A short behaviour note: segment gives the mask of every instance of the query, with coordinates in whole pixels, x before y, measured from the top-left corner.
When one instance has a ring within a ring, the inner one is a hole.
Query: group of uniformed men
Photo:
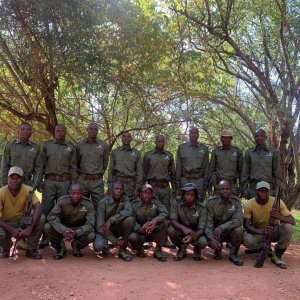
[[[26,256],[35,259],[43,258],[37,249],[47,247],[50,241],[52,247],[56,249],[55,259],[62,259],[66,253],[65,241],[70,241],[74,256],[78,257],[82,256],[81,249],[93,242],[93,249],[103,255],[108,253],[110,245],[119,247],[119,257],[126,261],[131,261],[132,257],[127,250],[128,245],[135,250],[138,257],[145,257],[144,246],[145,242],[155,242],[154,257],[161,261],[167,261],[161,247],[174,245],[179,249],[173,260],[178,261],[186,257],[188,244],[193,244],[194,260],[201,260],[201,250],[208,246],[214,249],[214,259],[222,259],[222,243],[226,241],[230,250],[229,258],[235,265],[242,266],[243,262],[238,255],[239,248],[242,243],[248,248],[246,253],[257,253],[268,236],[272,235],[277,244],[271,255],[273,264],[281,268],[287,267],[281,258],[289,245],[295,221],[282,200],[278,210],[272,208],[275,198],[271,196],[281,182],[280,168],[276,150],[266,145],[266,133],[261,129],[254,134],[255,146],[247,151],[244,158],[241,150],[231,145],[233,136],[230,130],[223,130],[221,134],[221,145],[212,151],[210,162],[208,147],[198,141],[200,132],[193,126],[189,131],[189,141],[178,146],[175,169],[173,154],[165,150],[165,137],[159,134],[155,140],[155,149],[146,153],[143,160],[139,151],[131,146],[132,135],[127,131],[122,134],[122,146],[111,151],[110,164],[108,145],[97,137],[99,128],[96,122],[90,122],[87,127],[87,137],[75,146],[66,140],[66,127],[59,123],[55,128],[55,139],[45,142],[42,150],[30,140],[33,128],[27,123],[22,123],[18,130],[18,139],[8,143],[4,150],[2,165],[2,187],[0,191],[0,258],[9,257],[12,236],[19,242],[26,240]],[[20,228],[25,203],[33,186],[38,186],[42,194],[41,205],[35,193],[32,198],[33,210],[33,223],[25,228]],[[108,166],[108,196],[105,196],[103,176]],[[277,222],[275,227],[268,226],[270,214]],[[249,199],[242,210],[241,196]],[[206,191],[212,196],[208,200],[204,201]]]

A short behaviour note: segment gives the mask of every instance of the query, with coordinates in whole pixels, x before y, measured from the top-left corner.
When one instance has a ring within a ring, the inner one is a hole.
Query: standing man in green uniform
[[[31,224],[25,228],[21,228],[21,223],[24,212],[26,206],[26,202],[32,192],[32,187],[22,184],[24,172],[19,166],[12,166],[8,172],[8,184],[0,189],[0,258],[5,258],[9,257],[9,251],[12,245],[11,237],[18,239],[22,239],[26,240],[26,256],[35,259],[41,259],[42,257],[37,250],[39,239],[41,235],[44,221],[41,212],[41,206],[39,200],[35,194],[32,195],[32,205],[33,211]]]
[[[279,209],[272,208],[275,201],[274,197],[269,196],[270,184],[266,182],[262,181],[257,183],[256,188],[256,197],[246,202],[244,206],[244,226],[245,230],[244,237],[244,244],[248,249],[245,250],[246,253],[259,253],[261,247],[269,236],[273,237],[273,242],[277,242],[275,249],[272,253],[272,257],[271,261],[279,268],[286,269],[287,265],[282,261],[282,257],[289,245],[292,237],[295,223],[295,220],[291,213],[281,199],[280,202]],[[269,225],[269,220],[271,216],[275,219],[275,224],[274,228]]]
[[[9,169],[13,166],[18,166],[23,169],[24,175],[24,184],[32,186],[36,180],[36,176],[40,176],[37,180],[40,180],[42,175],[41,172],[42,171],[40,159],[40,147],[36,144],[30,140],[32,133],[32,126],[29,124],[24,122],[19,125],[18,131],[18,139],[7,143],[4,149],[1,174],[2,174],[2,182],[1,186],[6,185],[8,181],[8,173]]]
[[[122,134],[122,146],[117,148],[112,151],[110,158],[110,162],[108,178],[108,182],[109,188],[112,181],[121,181],[124,185],[124,192],[126,196],[129,200],[135,199],[138,195],[142,182],[142,165],[141,154],[137,149],[131,148],[132,135],[127,131]]]
[[[221,146],[217,147],[212,151],[211,156],[209,172],[209,185],[214,188],[214,193],[218,192],[218,185],[221,180],[226,180],[230,182],[232,190],[232,194],[239,197],[240,191],[239,186],[241,182],[241,177],[243,161],[243,155],[242,151],[238,148],[231,145],[232,139],[233,139],[231,130],[226,129],[221,132]],[[237,184],[239,180],[239,185]]]
[[[102,251],[105,255],[108,251],[108,240],[115,246],[119,246],[119,257],[128,262],[132,260],[132,257],[128,254],[126,250],[128,243],[128,238],[133,229],[134,219],[130,215],[130,211],[128,207],[130,204],[126,197],[124,199],[124,186],[122,182],[112,182],[111,187],[111,195],[106,197],[99,202],[97,213],[96,234],[96,238],[93,246],[95,251],[98,252]]]
[[[267,137],[265,132],[263,129],[259,129],[254,136],[256,146],[247,150],[245,156],[243,164],[243,168],[242,172],[241,181],[243,192],[244,197],[248,199],[255,197],[255,192],[256,184],[260,181],[267,181],[270,185],[270,194],[274,196],[277,188],[281,183],[282,181],[280,166],[278,155],[276,150],[272,147],[266,146],[266,139]]]
[[[170,182],[172,186],[172,192],[175,197],[176,191],[175,165],[173,155],[169,152],[164,149],[165,143],[165,139],[163,135],[157,135],[155,141],[156,148],[146,153],[143,159],[143,165],[144,183],[148,182],[153,188],[154,192],[154,196],[163,204],[167,207],[168,211],[170,211],[171,204],[170,203],[171,195]]]
[[[143,246],[144,242],[151,242],[155,241],[156,245],[153,256],[160,261],[165,262],[167,258],[162,251],[162,246],[165,244],[167,236],[168,218],[168,212],[165,206],[159,201],[153,197],[153,189],[150,184],[146,184],[141,187],[140,199],[137,199],[131,202],[131,215],[134,217],[135,221],[133,232],[129,235],[129,241],[133,247],[133,249],[137,250],[137,257],[145,257],[144,249]]]
[[[82,256],[81,250],[94,240],[95,236],[94,232],[95,214],[91,200],[83,196],[83,191],[81,186],[74,182],[70,187],[68,195],[60,197],[54,207],[48,215],[47,220],[49,222],[44,225],[44,233],[51,242],[52,245],[58,252],[52,257],[57,260],[63,258],[66,253],[66,246],[63,240],[70,241],[73,251],[73,256],[78,257]]]
[[[189,244],[194,244],[194,252],[193,259],[197,261],[201,260],[201,250],[207,246],[207,241],[204,233],[206,224],[206,209],[204,205],[199,202],[197,187],[194,183],[187,183],[182,189],[182,196],[177,198],[176,201],[172,205],[170,216],[171,224],[168,230],[168,234],[171,240],[179,249],[177,254],[174,258],[175,261],[179,261],[186,257],[186,249]]]
[[[187,183],[195,183],[197,187],[200,196],[200,200],[203,201],[207,187],[208,183],[209,167],[209,152],[207,147],[203,144],[198,142],[199,134],[199,130],[195,127],[191,127],[189,131],[189,142],[184,143],[179,146],[177,151],[176,166],[176,174],[177,188],[178,190],[183,187]]]
[[[238,255],[239,248],[243,241],[243,214],[240,200],[235,196],[231,195],[231,189],[230,182],[223,180],[219,183],[219,195],[212,196],[208,201],[206,205],[207,211],[207,222],[205,231],[209,245],[214,251],[214,259],[218,260],[222,258],[222,244],[224,241],[232,244],[232,248],[230,250],[230,254],[229,258],[236,266],[242,266],[243,262]]]
[[[78,144],[76,148],[77,152],[79,173],[78,183],[83,187],[84,192],[84,196],[91,197],[96,212],[98,205],[99,201],[103,198],[104,194],[104,187],[103,176],[105,172],[108,165],[108,147],[107,143],[101,140],[97,139],[99,128],[97,123],[92,122],[87,125],[87,137]]]
[[[42,152],[42,159],[44,170],[45,179],[43,188],[42,203],[42,211],[46,218],[54,206],[58,198],[67,194],[71,182],[76,182],[77,178],[77,158],[75,146],[70,142],[65,140],[66,133],[66,128],[62,123],[55,126],[55,139],[45,142]],[[49,243],[44,238],[39,247],[44,249]]]

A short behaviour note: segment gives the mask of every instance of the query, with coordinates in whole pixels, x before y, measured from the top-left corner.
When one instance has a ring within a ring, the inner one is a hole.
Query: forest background
[[[119,142],[118,137],[126,130],[130,130],[134,138],[133,144],[144,153],[154,147],[154,136],[159,133],[164,134],[167,140],[167,149],[175,154],[177,146],[185,140],[189,126],[194,125],[200,129],[200,140],[212,149],[219,145],[220,131],[225,128],[231,128],[234,135],[233,143],[244,151],[254,145],[253,134],[258,128],[264,128],[268,135],[268,143],[279,150],[285,190],[285,201],[290,208],[300,202],[300,165],[299,161],[300,129],[300,0],[189,0],[156,0],[63,0],[12,0],[0,2],[0,154],[6,142],[16,137],[17,127],[21,121],[28,121],[34,128],[33,140],[39,144],[52,137],[55,125],[60,121],[68,127],[68,139],[75,143],[85,137],[87,123],[94,119],[100,126],[100,137],[108,143],[111,151]]]

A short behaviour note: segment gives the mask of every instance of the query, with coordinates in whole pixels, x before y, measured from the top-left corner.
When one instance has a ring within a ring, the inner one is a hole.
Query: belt
[[[135,178],[131,176],[115,176],[115,177],[114,179],[118,181],[121,181],[123,183],[127,183],[134,182]]]
[[[205,177],[201,174],[195,173],[190,174],[188,173],[182,173],[182,177],[187,178],[185,179],[190,179],[194,180],[195,179],[200,179]]]
[[[148,182],[151,186],[152,185],[153,188],[157,187],[160,188],[165,188],[169,187],[169,181],[167,180],[148,180]]]
[[[103,174],[100,173],[96,174],[90,174],[82,172],[81,171],[80,175],[83,179],[92,180],[103,179]]]
[[[70,181],[71,177],[70,175],[59,175],[51,174],[47,174],[46,176],[45,174],[45,179],[48,180],[60,182]]]

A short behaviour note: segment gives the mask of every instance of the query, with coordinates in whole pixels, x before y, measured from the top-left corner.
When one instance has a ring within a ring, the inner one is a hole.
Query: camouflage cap
[[[264,181],[261,181],[257,183],[256,188],[257,190],[262,188],[266,188],[266,189],[270,190],[270,185],[269,183]]]
[[[232,137],[232,131],[229,129],[225,129],[223,130],[222,130],[221,134],[221,138],[222,136],[227,137]]]
[[[195,185],[197,184],[191,183],[186,183],[181,189],[181,190],[188,191],[194,190],[198,190],[197,186]]]
[[[11,176],[13,174],[17,174],[22,177],[23,177],[24,173],[22,169],[21,168],[17,166],[14,166],[10,168],[8,174],[8,176]]]
[[[153,192],[153,188],[150,184],[146,184],[141,187],[141,192],[143,192],[148,189],[151,189]]]

